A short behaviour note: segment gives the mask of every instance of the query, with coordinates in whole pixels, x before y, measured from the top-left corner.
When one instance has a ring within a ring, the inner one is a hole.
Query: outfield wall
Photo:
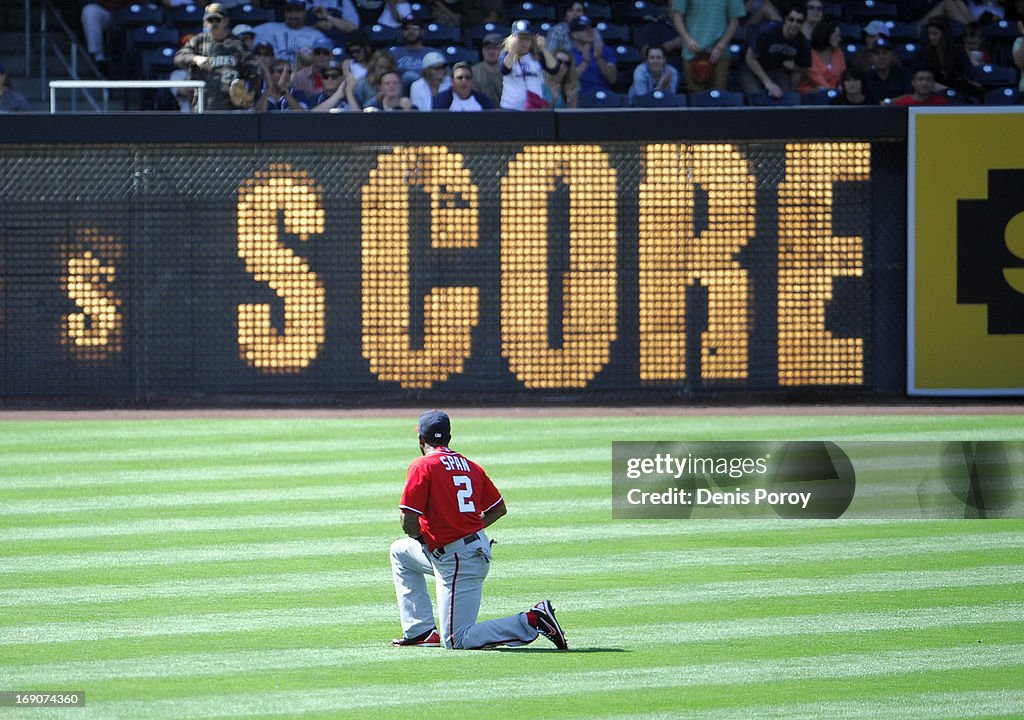
[[[906,364],[906,113],[895,109],[746,110],[316,116],[207,115],[38,116],[4,119],[0,150],[5,208],[0,220],[0,391],[5,399],[66,399],[101,402],[241,399],[505,401],[839,400],[903,396]]]

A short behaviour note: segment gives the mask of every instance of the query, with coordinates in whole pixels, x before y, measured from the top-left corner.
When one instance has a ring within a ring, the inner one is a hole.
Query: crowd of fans
[[[557,8],[541,0],[421,0],[267,0],[263,3],[226,0],[203,7],[176,0],[150,6],[119,0],[93,0],[84,5],[80,16],[89,52],[100,67],[120,76],[205,80],[207,110],[311,112],[514,109],[638,106],[820,104],[849,105],[935,105],[953,103],[1017,103],[1024,92],[1024,0],[904,0],[890,4],[874,0],[847,2],[760,0],[627,0],[611,4],[573,0]],[[190,112],[197,101],[189,88],[175,91],[171,105]],[[159,37],[177,40],[160,48]]]

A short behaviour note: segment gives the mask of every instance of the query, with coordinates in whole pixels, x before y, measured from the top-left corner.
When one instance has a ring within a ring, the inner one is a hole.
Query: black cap
[[[444,440],[450,437],[451,433],[450,426],[450,420],[447,414],[438,410],[431,410],[423,413],[419,416],[418,431],[419,435],[429,442],[440,440]]]

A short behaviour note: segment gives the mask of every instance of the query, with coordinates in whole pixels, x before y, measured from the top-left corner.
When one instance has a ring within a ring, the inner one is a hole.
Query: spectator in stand
[[[251,52],[254,51],[255,45],[255,33],[252,27],[246,24],[239,24],[232,29],[232,35],[238,38],[242,41],[244,47]]]
[[[773,22],[781,22],[783,18],[779,11],[772,0],[745,0],[745,8],[746,16],[745,25],[750,28],[756,28],[766,23]]]
[[[503,75],[503,88],[500,103],[500,108],[516,110],[543,109],[549,105],[543,98],[543,87],[545,83],[542,77],[542,73],[552,74],[558,71],[558,65],[553,55],[546,45],[545,37],[539,34],[534,35],[528,21],[518,19],[512,26],[510,35],[504,40],[504,48],[499,61],[499,66]]]
[[[985,26],[978,22],[972,22],[966,26],[963,41],[963,46],[973,67],[977,68],[992,63],[992,57],[986,43],[986,39]]]
[[[255,105],[256,112],[294,111],[301,112],[308,110],[308,106],[297,97],[291,86],[292,70],[290,63],[286,60],[278,59],[272,65],[263,87],[261,94]]]
[[[388,71],[380,77],[380,91],[372,103],[364,107],[364,111],[386,111],[384,112],[414,110],[411,100],[403,94],[401,75],[396,71]]]
[[[451,27],[461,27],[462,4],[462,0],[433,0],[431,5],[433,21],[440,25]]]
[[[965,25],[978,20],[984,23],[1005,18],[1006,10],[1001,0],[982,0],[978,3],[974,0],[940,0],[921,18],[920,23],[926,24],[933,19],[940,18],[957,22]]]
[[[571,108],[577,108],[579,96],[579,74],[570,52],[566,50],[559,50],[552,53],[559,67],[554,74],[545,74],[544,98],[554,109]]]
[[[823,0],[808,0],[805,6],[806,10],[806,17],[801,29],[804,36],[811,43],[814,29],[821,23],[824,18],[824,11]]]
[[[290,64],[295,62],[300,51],[304,48],[310,48],[319,40],[327,40],[326,36],[318,28],[305,26],[306,8],[304,0],[287,0],[284,9],[284,22],[268,22],[254,27],[256,43],[267,43],[271,45],[277,58],[288,60]]]
[[[323,90],[322,72],[333,59],[333,45],[330,40],[326,39],[317,40],[309,51],[311,58],[311,64],[293,73],[292,85],[294,89],[306,97],[312,97]]]
[[[345,76],[349,76],[356,81],[360,80],[367,74],[367,65],[372,55],[372,51],[366,34],[361,30],[356,30],[348,35],[345,48],[347,56],[342,62]]]
[[[494,109],[494,105],[487,96],[473,89],[473,72],[471,66],[465,62],[459,62],[454,65],[452,73],[452,87],[440,93],[433,98],[433,110],[472,112]]]
[[[31,110],[25,97],[11,88],[5,65],[0,62],[0,113],[13,112],[27,112]]]
[[[866,78],[864,72],[858,68],[850,67],[843,72],[838,95],[830,100],[829,105],[836,106],[870,106],[879,104],[867,92]]]
[[[881,38],[889,39],[890,35],[889,28],[883,21],[877,20],[873,20],[863,28],[862,33],[864,40],[863,47],[859,49],[851,60],[849,64],[860,69],[866,73],[872,68],[871,52],[876,42]]]
[[[311,112],[330,112],[357,111],[361,110],[352,93],[353,87],[349,79],[344,76],[341,62],[330,62],[320,73],[324,84],[321,90],[304,100]]]
[[[404,19],[409,17],[413,11],[410,3],[403,0],[387,0],[382,12],[375,24],[379,24],[387,27],[396,28],[400,28]]]
[[[580,0],[573,0],[565,5],[563,12],[563,21],[551,27],[545,36],[548,49],[552,52],[560,50],[571,52],[573,46],[569,24],[576,18],[584,15],[584,3]],[[594,42],[602,41],[599,30],[594,28]]]
[[[810,46],[801,31],[805,13],[801,5],[790,6],[783,23],[768,25],[758,33],[753,45],[749,46],[745,55],[745,67],[741,69],[739,80],[742,91],[749,97],[764,88],[771,97],[779,98],[786,92],[793,91],[799,84],[803,74],[811,65]]]
[[[204,10],[204,32],[196,33],[177,52],[174,57],[175,66],[190,71],[190,79],[206,81],[205,110],[225,110],[246,109],[251,106],[252,97],[246,82],[257,83],[260,73],[258,64],[253,54],[246,49],[240,39],[229,34],[230,25],[226,11],[221,3],[210,3]],[[194,107],[198,101],[197,93]]]
[[[386,50],[381,49],[374,52],[369,61],[367,74],[357,82],[354,92],[357,101],[364,109],[373,104],[381,91],[380,81],[385,73],[397,71],[394,59]]]
[[[599,91],[611,91],[618,77],[617,58],[614,51],[596,39],[593,23],[587,15],[581,15],[570,22],[570,30],[573,46],[571,50],[574,62],[578,69],[581,95],[587,95]]]
[[[502,37],[496,33],[489,33],[483,37],[481,52],[481,60],[472,66],[474,85],[475,90],[486,96],[496,108],[500,104],[503,84],[503,78],[499,64],[502,48]]]
[[[254,46],[253,54],[264,75],[276,58],[272,47],[267,43],[261,43]]]
[[[428,111],[432,109],[432,100],[435,95],[452,87],[451,79],[448,77],[447,66],[444,56],[437,52],[430,52],[423,58],[423,65],[422,76],[413,83],[410,89],[410,99],[415,107],[421,111]]]
[[[923,106],[943,106],[948,105],[948,98],[943,94],[936,92],[936,83],[932,71],[926,67],[919,67],[913,72],[912,83],[913,89],[912,93],[899,96],[891,101],[892,106],[900,107]]]
[[[1024,21],[1018,20],[1017,25],[1018,37],[1016,38],[1012,47],[1012,58],[1020,76],[1020,81],[1018,87],[1021,92],[1024,93]]]
[[[681,39],[683,58],[689,93],[698,93],[710,89],[726,89],[730,67],[730,45],[745,11],[742,0],[675,0],[670,14],[673,24]]]
[[[651,46],[646,49],[645,60],[634,69],[633,82],[628,91],[628,98],[631,105],[636,96],[649,95],[657,89],[667,94],[674,94],[678,91],[679,83],[679,76],[675,68],[667,64],[667,58],[664,49],[660,46]]]
[[[94,2],[87,2],[82,8],[80,19],[87,46],[87,50],[93,61],[102,72],[107,73],[108,65],[104,41],[104,33],[111,29],[115,12],[130,5],[136,0],[98,0]]]
[[[881,103],[910,92],[912,88],[910,74],[899,61],[893,52],[890,42],[885,38],[879,38],[870,51],[871,69],[865,74],[866,94],[875,101]]]
[[[952,88],[965,95],[971,95],[979,99],[983,94],[981,86],[975,79],[975,72],[966,53],[962,47],[954,44],[950,32],[948,22],[943,18],[933,18],[926,24],[926,37],[914,55],[913,64],[914,68],[927,67],[932,71],[935,89],[941,91]]]
[[[825,89],[837,89],[846,67],[845,57],[840,47],[841,35],[837,25],[831,20],[825,19],[816,25],[811,42],[811,66],[804,74],[803,79],[798,87],[798,92],[805,94]]]
[[[396,63],[397,69],[402,73],[403,87],[410,87],[412,83],[421,77],[423,68],[423,60],[429,52],[438,52],[435,48],[425,46],[422,41],[423,31],[419,21],[410,16],[402,21],[401,32],[404,45],[390,48],[390,52]]]
[[[348,34],[359,28],[359,14],[352,0],[314,0],[310,12],[312,16],[312,26],[319,30],[338,44],[343,44]]]
[[[358,23],[359,27],[371,27],[378,22],[385,8],[386,0],[354,0],[354,5],[358,15]]]

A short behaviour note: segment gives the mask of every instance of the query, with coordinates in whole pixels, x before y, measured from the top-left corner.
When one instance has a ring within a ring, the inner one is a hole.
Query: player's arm
[[[401,512],[401,523],[403,531],[411,538],[418,539],[422,533],[419,521],[420,515],[412,511],[403,509]]]
[[[503,500],[483,513],[482,512],[481,518],[485,529],[502,517],[507,514],[507,509]]]

